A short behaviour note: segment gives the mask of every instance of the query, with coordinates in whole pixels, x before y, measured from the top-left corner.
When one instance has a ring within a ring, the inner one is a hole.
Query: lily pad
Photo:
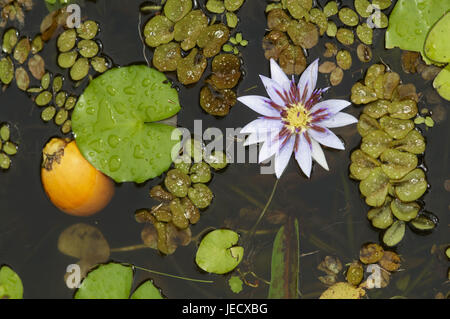
[[[146,66],[133,66],[111,69],[92,81],[79,99],[72,115],[72,125],[78,147],[85,158],[95,167],[118,182],[132,181],[140,183],[160,175],[169,168],[172,162],[171,155],[172,149],[179,141],[179,134],[174,132],[175,128],[161,123],[154,123],[174,116],[180,111],[180,105],[176,89],[172,88],[165,75]]]
[[[137,288],[133,294],[132,293],[131,299],[163,299],[163,298],[160,291],[154,285],[151,280],[147,280]]]
[[[450,9],[450,2],[447,0],[422,0],[418,1],[404,0],[399,0],[390,15],[388,28],[385,36],[386,42],[386,48],[390,48],[399,47],[404,50],[420,52],[427,63],[431,62],[425,55],[423,51],[426,37],[429,30],[444,13]]]
[[[361,192],[366,198],[366,203],[370,206],[379,207],[385,203],[386,198],[388,194],[389,186],[389,177],[383,172],[382,168],[378,167],[373,169],[367,178],[360,183],[359,187]]]
[[[424,48],[424,53],[430,60],[435,61],[439,63],[446,63],[450,62],[450,41],[448,35],[450,31],[450,10],[440,19],[436,22],[429,32],[425,41]]]
[[[206,235],[201,242],[196,255],[196,262],[199,267],[205,271],[217,274],[224,274],[229,272],[236,268],[242,260],[244,251],[243,247],[236,246],[240,236],[234,231],[223,229],[215,230]]]
[[[393,181],[395,188],[395,192],[398,198],[404,202],[411,202],[416,200],[420,198],[426,191],[428,187],[427,181],[423,170],[418,168],[414,170],[408,174],[403,178],[399,180]]]
[[[110,263],[102,265],[90,272],[82,282],[80,287],[75,294],[75,299],[128,299],[130,294],[133,280],[133,270],[131,266],[127,266],[115,263]]]
[[[0,269],[0,299],[23,299],[23,287],[22,282],[20,278],[10,267],[6,266],[2,266]]]
[[[450,64],[449,64],[437,75],[433,83],[433,87],[436,89],[440,96],[449,101],[450,101]]]

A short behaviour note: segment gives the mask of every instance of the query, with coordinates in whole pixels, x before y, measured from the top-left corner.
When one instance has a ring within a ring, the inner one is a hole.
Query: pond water
[[[142,185],[129,184],[117,185],[115,197],[106,209],[93,217],[82,219],[65,215],[52,205],[44,193],[40,179],[41,149],[50,137],[61,135],[56,125],[43,123],[40,118],[40,111],[29,97],[13,85],[0,95],[0,121],[7,121],[13,125],[13,135],[20,148],[9,171],[0,173],[0,262],[10,265],[20,276],[24,284],[24,298],[71,298],[74,293],[65,286],[64,275],[66,267],[77,261],[60,253],[57,249],[58,236],[66,228],[76,223],[83,222],[98,227],[113,248],[141,244],[140,234],[143,226],[134,220],[134,210],[156,204],[148,196],[149,188],[162,182],[159,177]],[[358,259],[360,246],[367,242],[380,242],[380,232],[372,228],[366,217],[368,208],[359,194],[358,184],[347,176],[351,151],[359,146],[361,139],[354,126],[333,130],[346,141],[346,151],[326,151],[330,173],[315,165],[311,180],[306,180],[292,159],[280,182],[270,208],[297,217],[299,221],[301,258],[300,263],[300,291],[304,298],[317,298],[326,288],[316,277],[323,275],[316,268],[326,255],[338,256],[344,264]],[[424,157],[430,189],[424,197],[426,209],[440,217],[439,226],[431,234],[419,235],[408,229],[405,237],[396,250],[402,257],[402,271],[394,274],[388,287],[368,292],[369,298],[389,298],[395,296],[404,296],[410,298],[432,298],[439,292],[448,292],[447,275],[448,263],[441,251],[432,255],[432,245],[443,246],[449,243],[450,203],[444,184],[449,177],[449,150],[450,128],[447,114],[448,102],[436,97],[430,81],[425,83],[419,75],[406,74],[402,70],[400,60],[401,50],[384,50],[384,31],[375,31],[373,63],[384,62],[400,75],[404,83],[414,83],[423,95],[418,106],[428,108],[440,116],[436,126],[423,132],[427,140],[427,149]],[[151,249],[111,253],[111,260],[129,263],[154,270],[187,277],[214,281],[214,283],[195,283],[137,271],[135,285],[150,277],[168,298],[266,298],[269,286],[260,280],[258,288],[247,288],[239,295],[233,294],[227,286],[228,277],[203,273],[195,264],[196,243],[186,247],[179,247],[172,256],[163,256]],[[192,230],[195,235],[210,227],[232,226],[238,229],[249,229],[270,196],[275,180],[274,175],[260,175],[260,167],[256,164],[233,164],[222,172],[215,174],[210,186],[216,196],[213,203]],[[99,0],[95,2],[87,1],[82,8],[82,16],[99,22],[104,52],[119,66],[145,62],[139,31],[149,17],[138,14],[141,1]],[[257,74],[269,75],[269,66],[261,48],[261,42],[266,30],[265,6],[268,2],[261,0],[247,0],[239,12],[241,19],[238,28],[250,44],[241,50],[246,74],[238,87],[238,96],[250,94],[245,91],[253,87],[251,94],[266,95]],[[198,105],[201,82],[189,88],[180,87],[181,111],[178,118],[179,125],[192,130],[195,119],[202,119],[204,129],[208,127],[229,128],[242,127],[257,116],[254,112],[240,104],[236,105],[227,117],[220,119],[205,114]],[[262,279],[270,280],[270,265],[272,246],[277,227],[263,222],[260,229],[267,231],[257,235],[253,241],[244,243],[248,250],[245,265]],[[355,57],[352,69],[346,72],[342,84],[329,90],[324,98],[340,98],[349,100],[351,86],[361,78],[370,64],[361,64]],[[33,10],[26,13],[26,24],[20,33],[32,36],[38,33],[40,22],[48,12],[42,1],[36,1]],[[54,38],[46,46],[42,54],[46,62],[46,68],[54,73],[68,74],[56,65],[56,44]],[[323,43],[336,41],[325,36],[317,46],[309,51],[308,64],[324,53]],[[239,214],[243,207],[255,211],[255,219],[246,222]],[[87,82],[75,89],[69,81],[65,81],[66,90],[81,93]],[[362,108],[352,105],[346,112],[358,116]],[[329,86],[324,75],[319,75],[319,87]],[[146,55],[150,57],[151,51],[145,48]],[[172,73],[167,76],[176,83]],[[356,52],[356,44],[350,50]],[[401,288],[406,281],[406,290]]]

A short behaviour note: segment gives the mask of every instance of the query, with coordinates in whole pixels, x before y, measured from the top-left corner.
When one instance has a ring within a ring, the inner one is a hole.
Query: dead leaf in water
[[[87,224],[79,223],[80,224],[75,224],[64,230],[60,235],[58,239],[58,250],[64,254],[84,261],[88,261],[100,263],[108,260],[110,253],[110,248],[108,243],[101,232],[95,227]]]

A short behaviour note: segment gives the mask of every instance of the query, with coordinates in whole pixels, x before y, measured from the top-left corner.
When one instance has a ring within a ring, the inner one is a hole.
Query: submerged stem
[[[111,254],[112,253],[117,252],[125,252],[137,250],[151,248],[143,244],[137,244],[139,245],[125,246],[127,247],[114,248],[110,249]]]
[[[279,181],[279,179],[277,179],[273,187],[272,192],[264,208],[255,224],[250,231],[248,240],[249,239],[251,239],[254,235],[257,228],[259,224],[263,218],[269,207],[272,201],[276,191]]]
[[[193,282],[208,283],[214,283],[214,281],[203,280],[190,278],[174,275],[169,274],[152,270],[141,267],[134,265],[132,265],[134,268],[147,272],[163,276],[179,279]]]

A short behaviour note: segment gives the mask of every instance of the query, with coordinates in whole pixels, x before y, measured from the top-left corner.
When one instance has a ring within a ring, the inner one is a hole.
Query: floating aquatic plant
[[[348,101],[335,99],[320,101],[323,93],[328,89],[316,89],[318,69],[318,60],[314,61],[304,72],[297,85],[294,79],[290,80],[275,61],[271,59],[271,78],[260,76],[270,98],[259,96],[244,96],[237,99],[242,103],[262,115],[243,128],[241,133],[250,135],[244,145],[250,145],[258,143],[264,143],[259,154],[259,163],[263,162],[275,155],[275,174],[279,179],[288,164],[293,151],[300,167],[307,177],[310,177],[312,168],[312,158],[323,167],[328,170],[328,166],[321,145],[328,147],[343,150],[345,144],[329,129],[349,125],[357,122],[356,118],[340,111],[352,104]]]

